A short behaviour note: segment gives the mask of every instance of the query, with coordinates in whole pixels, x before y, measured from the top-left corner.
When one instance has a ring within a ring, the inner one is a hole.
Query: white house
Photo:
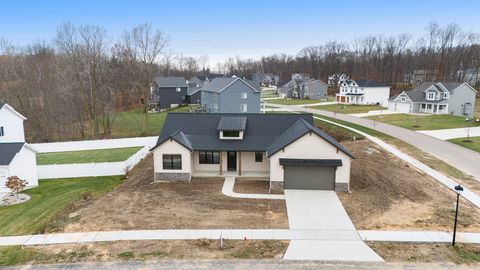
[[[379,105],[384,107],[388,107],[388,101],[390,94],[390,87],[375,81],[367,80],[346,80],[339,82],[340,89],[338,94],[336,94],[336,100],[338,103],[347,104],[370,105]]]
[[[350,163],[353,157],[342,145],[313,125],[313,118],[311,114],[223,114],[219,113],[203,114],[169,113],[159,137],[157,144],[152,150],[154,154],[154,181],[190,181],[194,176],[209,177],[229,176],[240,177],[253,177],[259,179],[269,179],[271,190],[292,189],[307,189],[349,191]]]
[[[33,187],[38,185],[36,158],[36,150],[27,144],[25,141],[23,122],[26,118],[15,110],[9,105],[0,101],[0,192],[7,192],[10,190],[5,187],[5,182],[8,177],[15,175],[28,182],[28,187]]]

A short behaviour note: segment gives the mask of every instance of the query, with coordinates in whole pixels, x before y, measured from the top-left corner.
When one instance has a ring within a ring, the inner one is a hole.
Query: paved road
[[[269,260],[164,260],[160,261],[136,262],[115,262],[93,263],[65,264],[33,265],[11,267],[3,268],[10,270],[60,270],[64,269],[83,270],[97,269],[110,270],[152,270],[156,269],[161,270],[191,270],[195,269],[216,270],[249,270],[253,269],[258,270],[289,270],[293,269],[306,270],[331,270],[344,269],[348,270],[352,269],[365,270],[396,270],[407,269],[411,270],[436,269],[440,270],[461,269],[478,269],[480,265],[476,264],[466,265],[456,265],[452,263],[432,263],[428,264],[396,263],[333,263],[318,261],[291,261]]]
[[[334,191],[312,190],[294,190],[288,189],[284,191],[285,195],[289,225],[290,229],[307,229],[314,230],[318,240],[307,240],[299,239],[291,241],[283,258],[289,260],[358,261],[363,261],[374,262],[383,261],[383,259],[364,243],[355,228],[339,199]]]
[[[468,149],[451,143],[449,142],[440,140],[424,134],[399,127],[379,122],[375,123],[375,130],[376,130],[397,138],[414,146],[432,155],[458,169],[466,174],[471,176],[478,181],[480,181],[480,153]],[[269,106],[288,109],[293,109],[297,111],[302,111],[314,114],[322,115],[330,117],[334,117],[334,112],[312,109],[306,107],[275,104],[268,103]],[[354,116],[337,113],[336,116],[337,119],[353,123],[370,128],[374,129],[374,121],[369,119],[356,117]]]

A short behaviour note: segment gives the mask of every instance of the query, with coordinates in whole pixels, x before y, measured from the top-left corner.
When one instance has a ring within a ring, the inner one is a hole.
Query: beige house
[[[313,126],[313,118],[311,114],[205,114],[169,113],[156,145],[152,150],[154,154],[154,181],[190,181],[192,177],[217,177],[226,176],[245,177],[270,181],[270,189],[279,190],[284,188],[297,189],[315,189],[349,191],[350,163],[353,157],[344,147],[322,131]]]

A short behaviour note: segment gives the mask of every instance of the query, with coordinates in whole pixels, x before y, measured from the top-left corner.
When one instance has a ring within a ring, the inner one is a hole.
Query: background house
[[[179,105],[187,102],[188,88],[187,81],[182,77],[156,77],[153,82],[151,87],[149,104],[152,111],[158,111],[168,109]]]
[[[369,80],[347,80],[339,82],[340,89],[338,94],[336,94],[336,101],[340,103],[347,104],[351,104],[364,105],[373,104],[380,105],[385,107],[388,106],[388,101],[390,94],[390,87],[375,81]]]
[[[477,91],[467,83],[455,82],[439,82],[437,83],[424,83],[413,90],[409,91],[405,91],[391,98],[388,106],[389,110],[410,113],[452,114],[459,116],[464,116],[473,117]]]
[[[327,95],[328,85],[322,81],[314,79],[310,79],[308,75],[297,74],[293,74],[291,80],[285,83],[277,89],[280,97],[284,98],[305,99],[310,99],[317,100],[326,99]]]
[[[410,84],[414,87],[415,87],[425,82],[430,82],[439,80],[439,74],[440,76],[439,70],[418,69],[420,70],[414,70],[405,74],[404,76],[404,80],[405,82]]]
[[[280,78],[278,75],[271,73],[256,73],[252,75],[252,80],[258,82],[256,83],[262,84],[266,86],[274,85],[278,85]]]
[[[314,126],[312,114],[204,114],[168,113],[156,146],[152,149],[154,156],[154,176],[156,181],[189,181],[192,176],[212,177],[225,176],[243,176],[269,179],[271,189],[280,189],[284,188],[349,191],[350,162],[353,157],[347,150],[332,138]]]
[[[229,78],[217,78],[211,81],[199,90],[201,97],[200,99],[201,105],[207,112],[214,113],[260,113],[261,97],[261,88],[256,82],[235,77]]]
[[[465,82],[475,87],[476,85],[480,83],[480,68],[468,68],[470,69],[463,70],[459,70],[457,73],[457,79],[462,82]]]
[[[0,192],[10,192],[5,186],[7,178],[14,175],[28,182],[28,187],[38,186],[38,181],[36,159],[36,151],[25,142],[23,121],[27,119],[15,110],[9,105],[1,101],[0,102]]]

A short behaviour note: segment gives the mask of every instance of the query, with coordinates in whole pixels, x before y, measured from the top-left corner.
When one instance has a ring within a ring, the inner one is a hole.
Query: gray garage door
[[[332,166],[290,166],[284,165],[284,189],[300,189],[323,190],[335,190],[335,175],[336,167]]]

